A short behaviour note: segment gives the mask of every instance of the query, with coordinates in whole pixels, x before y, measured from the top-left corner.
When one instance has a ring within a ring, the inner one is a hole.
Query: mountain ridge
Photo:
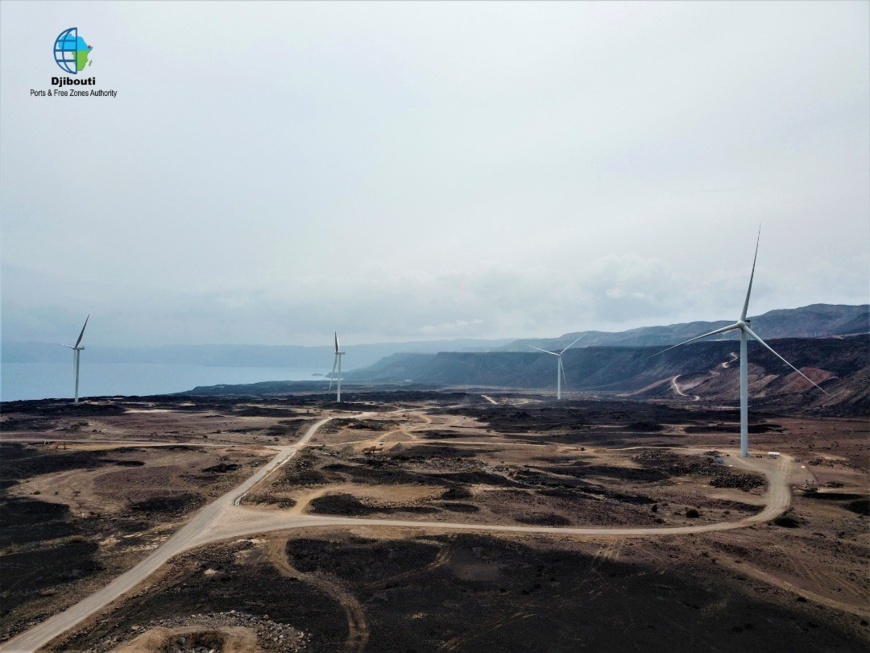
[[[753,330],[765,339],[796,337],[809,338],[870,333],[870,305],[851,305],[813,304],[793,309],[775,309],[760,315],[749,317]],[[698,321],[659,326],[639,327],[621,332],[593,331],[570,332],[553,339],[519,339],[503,348],[504,351],[526,351],[530,345],[560,351],[574,340],[580,338],[574,347],[615,345],[628,346],[658,346],[673,345],[699,335],[733,324],[735,320],[719,320],[715,321]],[[735,340],[739,337],[735,332],[717,335],[718,340]]]
[[[726,402],[736,401],[738,394],[738,343],[732,340],[703,340],[665,352],[656,347],[604,346],[573,348],[564,353],[563,360],[566,375],[565,392],[604,392],[644,399],[661,398]],[[819,391],[764,348],[751,340],[748,348],[751,401],[813,409],[836,409],[845,414],[870,414],[870,390],[866,381],[870,376],[870,333],[851,336],[773,339],[766,342],[827,392]],[[467,386],[556,391],[554,357],[539,352],[503,351],[478,353],[444,352],[433,354],[395,354],[370,367],[349,373],[346,378],[349,383],[390,384],[412,383],[445,387]]]
[[[348,371],[375,365],[384,358],[401,353],[431,354],[441,352],[531,351],[529,345],[549,349],[561,350],[576,338],[582,338],[574,347],[579,348],[598,346],[668,346],[733,323],[729,320],[677,323],[672,325],[640,327],[620,332],[592,331],[571,332],[555,338],[521,339],[464,339],[417,341],[400,343],[344,344],[347,355],[342,363]],[[183,364],[213,367],[259,367],[323,369],[325,374],[332,367],[333,349],[331,345],[309,347],[293,345],[174,345],[123,347],[87,344],[87,360],[94,363],[136,363]],[[808,337],[825,337],[870,332],[870,305],[814,304],[794,309],[776,309],[752,318],[753,329],[763,338]],[[68,363],[68,350],[60,344],[4,341],[0,353],[1,363]],[[734,340],[735,334],[723,334],[716,339]]]

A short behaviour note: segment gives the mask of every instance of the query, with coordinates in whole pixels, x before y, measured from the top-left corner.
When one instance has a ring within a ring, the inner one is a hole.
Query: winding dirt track
[[[427,530],[493,532],[623,538],[694,534],[743,528],[771,520],[783,513],[790,505],[791,496],[787,482],[790,457],[782,456],[776,461],[734,458],[736,464],[764,474],[768,480],[765,508],[759,513],[738,521],[690,526],[652,528],[648,527],[584,528],[473,524],[447,522],[356,518],[253,511],[238,505],[242,497],[258,483],[288,460],[314,436],[318,429],[333,418],[327,417],[313,424],[301,439],[293,445],[282,447],[273,459],[244,482],[202,509],[184,526],[148,557],[95,593],[0,646],[2,652],[29,652],[36,651],[136,587],[174,556],[192,548],[234,537],[296,528],[372,526],[414,528]]]
[[[474,524],[450,522],[285,514],[273,512],[254,512],[243,508],[231,507],[221,517],[220,521],[210,524],[210,528],[191,541],[192,547],[246,535],[296,528],[338,526],[383,526],[441,530],[587,536],[639,537],[694,534],[738,529],[769,521],[782,514],[790,506],[791,494],[786,482],[789,458],[781,456],[773,469],[757,464],[751,459],[740,460],[744,467],[766,474],[769,482],[765,508],[761,512],[737,521],[674,527],[582,527],[578,528],[560,527]]]
[[[671,378],[671,385],[676,394],[683,397],[687,397],[691,396],[693,401],[700,401],[700,396],[696,395],[688,395],[684,393],[678,384],[677,381],[680,375],[677,375]]]
[[[348,635],[344,650],[353,653],[364,653],[369,639],[369,626],[365,616],[365,611],[355,596],[336,581],[319,571],[304,573],[291,566],[285,553],[285,544],[284,539],[270,539],[267,545],[267,549],[270,561],[281,575],[306,582],[334,599],[341,607],[344,612]]]

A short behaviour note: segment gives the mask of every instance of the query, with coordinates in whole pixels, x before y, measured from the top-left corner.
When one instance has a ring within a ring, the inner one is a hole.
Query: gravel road
[[[652,537],[670,535],[684,535],[736,529],[770,521],[784,512],[790,505],[791,498],[788,482],[790,458],[784,455],[777,459],[742,459],[732,456],[736,466],[765,474],[768,480],[765,508],[761,512],[737,521],[688,526],[652,528],[648,527],[580,528],[506,525],[495,525],[304,515],[289,515],[274,511],[264,512],[247,509],[237,504],[247,492],[304,447],[317,431],[332,418],[328,417],[313,424],[301,439],[292,445],[281,448],[271,461],[240,485],[203,508],[184,526],[148,557],[95,593],[0,646],[0,652],[30,653],[37,650],[82,622],[140,584],[172,557],[189,549],[226,539],[264,532],[297,528],[349,526],[373,526],[415,528],[434,530],[518,533],[606,537]]]

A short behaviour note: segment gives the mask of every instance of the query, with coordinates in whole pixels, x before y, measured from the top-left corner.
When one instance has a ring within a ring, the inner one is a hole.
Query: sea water
[[[98,396],[165,394],[190,390],[196,387],[223,384],[243,384],[270,381],[329,381],[321,375],[330,370],[315,370],[298,368],[214,367],[191,365],[153,364],[115,364],[87,363],[83,361],[80,368],[79,397]],[[57,398],[71,398],[74,393],[75,378],[73,364],[39,363],[3,363],[0,367],[0,400],[5,401]]]

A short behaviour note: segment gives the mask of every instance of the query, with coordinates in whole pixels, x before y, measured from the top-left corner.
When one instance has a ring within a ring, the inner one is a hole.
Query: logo
[[[93,46],[88,44],[83,37],[79,35],[78,27],[70,27],[59,34],[55,40],[53,48],[54,59],[58,67],[64,72],[73,76],[59,75],[50,77],[50,88],[30,88],[30,97],[61,98],[92,98],[105,97],[116,98],[118,94],[117,90],[113,89],[96,88],[97,84],[96,77],[92,75],[87,77],[83,74],[79,76],[86,68],[92,65],[90,57]]]
[[[78,35],[77,27],[72,27],[60,33],[55,41],[54,48],[54,57],[57,64],[63,71],[74,75],[80,72],[87,66],[93,63],[87,59],[93,46],[87,45],[84,39]]]

